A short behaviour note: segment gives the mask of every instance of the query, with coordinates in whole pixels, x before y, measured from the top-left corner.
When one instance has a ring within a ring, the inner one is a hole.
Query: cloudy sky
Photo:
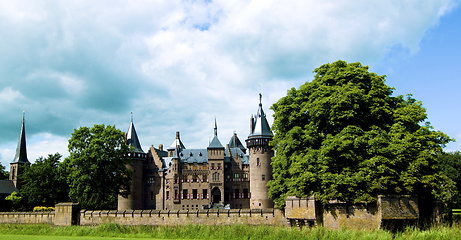
[[[322,64],[342,59],[348,62],[361,62],[379,75],[387,75],[387,84],[396,88],[395,95],[411,94],[427,108],[429,120],[436,130],[442,131],[459,141],[446,146],[446,151],[461,150],[460,98],[461,38],[461,12],[460,1],[440,0],[416,1],[371,1],[367,0],[339,1],[277,1],[273,0],[221,1],[210,0],[200,1],[17,1],[0,1],[0,163],[8,168],[13,159],[19,135],[23,111],[25,111],[29,162],[57,151],[67,157],[67,141],[75,128],[103,123],[114,125],[124,131],[128,129],[132,111],[136,128],[144,150],[153,145],[171,146],[177,130],[181,132],[181,139],[187,148],[205,148],[213,134],[214,117],[218,123],[218,136],[223,144],[227,143],[235,130],[243,142],[249,132],[249,117],[257,111],[259,91],[263,94],[263,105],[268,115],[272,115],[269,106],[286,94],[287,89],[312,80],[314,69]]]

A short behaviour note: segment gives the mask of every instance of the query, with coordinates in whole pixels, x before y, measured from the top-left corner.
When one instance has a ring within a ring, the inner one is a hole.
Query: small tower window
[[[265,175],[262,175],[262,180],[265,181]]]
[[[260,160],[261,159],[257,158],[257,166],[260,166],[261,165]]]

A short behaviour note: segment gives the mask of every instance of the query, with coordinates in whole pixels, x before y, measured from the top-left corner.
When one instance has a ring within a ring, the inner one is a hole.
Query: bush
[[[35,206],[37,207],[34,207],[33,212],[40,212],[55,211],[55,208],[53,207]]]

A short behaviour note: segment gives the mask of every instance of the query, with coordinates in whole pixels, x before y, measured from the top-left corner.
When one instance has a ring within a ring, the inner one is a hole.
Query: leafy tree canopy
[[[32,206],[53,206],[58,203],[68,201],[68,197],[69,189],[66,180],[67,175],[64,168],[60,164],[61,155],[58,152],[53,155],[49,154],[47,158],[40,157],[30,166],[27,165],[23,166],[24,170],[23,174],[19,176],[23,184],[21,191],[22,195],[26,197],[28,202]]]
[[[456,152],[442,153],[438,155],[439,167],[443,175],[450,179],[456,187],[450,191],[448,196],[450,196],[452,201],[449,206],[451,212],[451,208],[461,208],[461,197],[460,193],[461,187],[461,171],[460,173],[461,165],[461,152],[455,151]]]
[[[5,166],[3,166],[0,162],[0,180],[8,180],[9,178],[9,173],[5,170]]]
[[[83,208],[90,209],[106,209],[115,208],[117,204],[118,193],[126,198],[130,193],[132,172],[125,167],[131,162],[128,156],[129,148],[125,143],[125,137],[124,133],[113,126],[106,126],[102,125],[95,125],[91,128],[85,127],[81,127],[73,132],[68,145],[70,156],[64,160],[69,175],[67,179],[70,189],[69,195],[72,201],[80,203]]]
[[[374,202],[379,194],[392,194],[431,195],[438,198],[446,197],[440,186],[443,177],[438,173],[436,154],[441,153],[445,144],[452,140],[444,133],[433,130],[429,123],[423,124],[427,117],[421,102],[415,100],[409,95],[405,98],[401,96],[392,97],[393,89],[385,84],[385,77],[367,71],[369,66],[364,66],[357,62],[348,64],[342,60],[329,64],[325,64],[314,70],[316,74],[313,82],[307,82],[298,89],[293,88],[287,91],[287,95],[271,106],[274,111],[274,122],[272,127],[275,132],[272,144],[276,153],[272,161],[274,180],[269,182],[269,194],[278,207],[284,207],[286,196],[295,195],[299,197],[313,195],[319,200],[325,203],[332,199],[353,203],[361,201]]]

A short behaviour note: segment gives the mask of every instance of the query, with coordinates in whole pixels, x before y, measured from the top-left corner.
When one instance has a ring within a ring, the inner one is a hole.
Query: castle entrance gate
[[[213,188],[213,189],[211,193],[212,197],[212,202],[215,203],[219,203],[221,200],[221,190],[217,187]]]

